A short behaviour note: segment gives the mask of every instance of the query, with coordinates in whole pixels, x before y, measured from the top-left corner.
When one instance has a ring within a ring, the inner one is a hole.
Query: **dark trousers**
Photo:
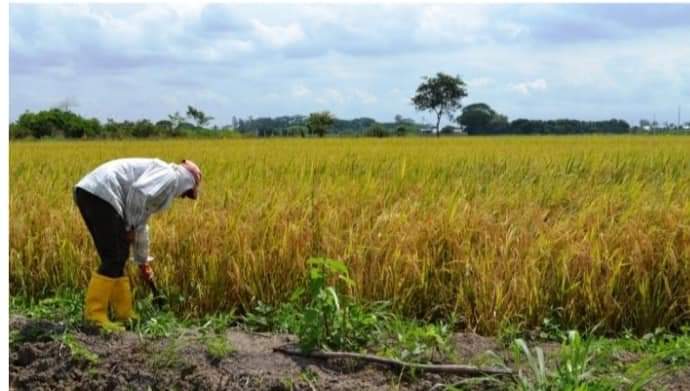
[[[111,278],[117,278],[124,276],[124,267],[129,255],[129,245],[126,232],[126,225],[123,219],[108,202],[78,187],[74,194],[75,201],[92,237],[101,261],[98,273]]]

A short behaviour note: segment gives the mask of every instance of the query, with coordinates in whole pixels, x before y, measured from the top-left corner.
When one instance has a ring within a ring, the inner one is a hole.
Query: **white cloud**
[[[345,103],[346,99],[345,94],[338,89],[334,88],[328,88],[316,99],[318,103],[326,105],[327,104],[341,104]]]
[[[80,100],[81,114],[120,118],[162,115],[185,107],[196,99],[221,121],[229,121],[232,116],[299,114],[315,109],[329,109],[342,116],[369,116],[385,120],[393,115],[418,116],[409,101],[422,77],[441,71],[462,76],[469,86],[468,102],[485,102],[511,117],[546,118],[556,116],[584,119],[617,116],[635,122],[642,113],[656,112],[660,121],[675,119],[674,102],[687,102],[690,91],[690,47],[686,41],[690,30],[682,15],[690,12],[689,6],[673,8],[653,7],[678,14],[670,26],[667,19],[646,18],[645,9],[626,6],[502,5],[310,5],[228,4],[214,8],[200,3],[140,5],[107,4],[58,5],[14,4],[10,5],[10,107],[12,119],[27,109],[43,109],[69,94]],[[140,107],[131,103],[133,87],[149,103]],[[283,99],[265,100],[269,92],[278,91]],[[625,28],[601,29],[606,25],[622,26],[620,20],[629,20]],[[214,93],[195,95],[203,87]],[[203,20],[209,13],[218,18]]]
[[[491,78],[487,77],[479,77],[467,80],[467,85],[471,88],[477,88],[487,86],[493,83],[495,81]]]
[[[227,59],[231,59],[237,56],[245,55],[254,52],[254,46],[251,41],[227,39],[224,40],[205,42],[204,44],[192,50],[193,51],[195,58],[204,62],[215,62]]]
[[[524,82],[510,85],[511,89],[519,92],[524,95],[530,95],[534,91],[543,91],[547,89],[547,84],[546,80],[540,78],[532,81]]]
[[[529,31],[528,27],[518,23],[508,22],[500,22],[496,24],[496,29],[508,36],[508,38],[515,39]]]
[[[166,108],[171,111],[179,110],[184,104],[180,98],[181,98],[180,94],[175,93],[171,94],[165,94],[160,97],[161,102],[165,104]]]
[[[177,2],[173,4],[167,6],[172,8],[175,13],[181,18],[188,21],[198,19],[201,13],[206,6],[203,2],[198,2],[190,1],[188,2]],[[151,7],[156,7],[159,5],[151,5]]]
[[[50,69],[51,73],[57,77],[65,79],[69,79],[77,76],[77,73],[73,66],[69,64],[64,64],[55,66]]]
[[[286,26],[273,25],[273,26],[265,24],[256,19],[252,19],[251,23],[254,29],[254,32],[262,41],[275,48],[282,48],[303,40],[305,37],[304,31],[299,23],[291,23]]]
[[[292,96],[297,98],[306,96],[311,94],[311,90],[305,86],[301,84],[297,85],[292,88]]]
[[[428,43],[432,42],[441,43],[451,42],[454,43],[460,42],[471,43],[475,42],[480,38],[482,30],[484,30],[489,23],[489,8],[477,5],[464,4],[460,7],[449,7],[436,5],[425,7],[419,19],[415,32],[415,37],[419,43]]]
[[[280,94],[276,92],[270,92],[264,95],[264,99],[269,100],[276,100],[283,99],[283,96]]]
[[[365,104],[370,104],[378,102],[378,98],[374,95],[366,91],[365,91],[357,89],[353,91],[354,96],[358,99],[358,101]]]
[[[320,5],[313,5],[305,4],[300,10],[303,15],[309,20],[318,25],[330,23],[335,24],[342,20],[341,10],[332,7]]]
[[[193,95],[199,100],[206,103],[210,103],[225,104],[229,103],[229,100],[227,96],[215,90],[208,88],[204,88],[199,90]]]

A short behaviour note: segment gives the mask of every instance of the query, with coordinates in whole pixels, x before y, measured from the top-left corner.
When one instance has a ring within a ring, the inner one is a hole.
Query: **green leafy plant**
[[[14,348],[15,347],[23,342],[23,339],[19,331],[15,330],[10,330],[9,335],[9,342],[10,348]]]
[[[643,356],[640,360],[627,368],[624,374],[624,378],[628,384],[628,389],[639,390],[644,389],[649,383],[661,377],[672,373],[682,368],[686,368],[690,363],[690,328],[684,327],[681,334],[674,335],[662,329],[658,329],[653,333],[647,334],[640,339],[627,338],[623,345],[629,350],[637,352]]]
[[[82,343],[75,338],[73,334],[66,333],[59,337],[58,339],[60,343],[68,348],[73,358],[77,360],[86,362],[90,365],[96,365],[99,359],[98,355],[92,352]]]
[[[297,290],[291,297],[289,302],[274,306],[259,301],[256,306],[242,317],[242,325],[247,328],[256,331],[263,332],[267,331],[278,332],[296,332],[299,319],[301,318],[302,306],[299,302],[301,290]]]
[[[203,332],[210,331],[216,333],[220,333],[227,329],[237,321],[234,309],[232,311],[213,314],[204,316],[201,320],[200,330]]]
[[[297,385],[296,385],[294,380],[290,377],[285,377],[280,380],[281,385],[284,390],[292,391],[296,389]]]
[[[541,325],[538,329],[538,337],[543,340],[550,341],[557,341],[559,342],[567,338],[567,334],[553,318],[544,318]]]
[[[518,385],[519,389],[527,391],[548,390],[548,373],[545,365],[544,354],[542,349],[537,346],[534,350],[534,354],[530,350],[526,342],[522,338],[515,340],[513,351],[515,358],[515,362],[519,362],[523,353],[527,361],[528,367],[531,372],[532,379],[521,369],[518,370]]]
[[[505,347],[509,347],[513,344],[515,340],[522,337],[524,333],[524,330],[521,323],[516,322],[508,320],[504,320],[500,325],[498,329],[497,336],[498,341]]]
[[[133,330],[138,333],[141,337],[169,337],[180,332],[185,327],[190,326],[189,321],[177,317],[174,313],[167,309],[163,311],[157,309],[154,305],[151,296],[135,301],[136,310],[139,315],[139,320],[132,322]]]
[[[183,362],[179,352],[181,348],[181,343],[178,339],[174,339],[169,342],[161,349],[152,353],[149,357],[149,363],[151,367],[158,370],[168,368],[173,368],[180,367]]]
[[[344,293],[353,288],[355,283],[350,279],[346,265],[341,261],[324,258],[310,258],[308,262],[308,280],[305,288],[299,288],[294,291],[288,302],[275,307],[261,302],[243,317],[245,325],[255,330],[264,331],[285,331],[297,334],[301,350],[308,351],[322,349],[358,351],[371,346],[374,340],[385,341],[385,347],[381,352],[387,356],[414,361],[438,361],[451,355],[452,349],[449,344],[450,328],[448,324],[434,324],[424,325],[417,322],[404,320],[393,315],[388,302],[377,302],[366,305],[360,304]]]
[[[567,339],[560,352],[560,365],[558,366],[556,379],[559,388],[573,390],[588,383],[592,380],[592,372],[591,363],[595,355],[594,346],[591,339],[583,339],[577,331],[569,331]]]
[[[156,337],[169,337],[178,332],[183,326],[172,313],[162,313],[158,315],[141,321],[136,324],[135,329],[141,336]]]
[[[243,316],[243,324],[250,329],[257,331],[274,331],[274,314],[275,310],[273,306],[264,303],[258,300],[258,303],[249,311]]]
[[[234,349],[229,341],[225,337],[218,335],[209,335],[204,337],[204,343],[208,356],[214,361],[219,361],[225,358],[233,352],[234,352]]]
[[[34,300],[24,296],[16,297],[12,297],[10,301],[10,312],[21,314],[31,318],[58,321],[70,326],[78,324],[82,321],[83,315],[83,292],[72,290],[60,290],[52,296],[38,300]]]
[[[422,362],[445,361],[452,353],[452,348],[449,342],[450,334],[450,330],[447,324],[421,324],[418,322],[394,318],[384,323],[381,340],[386,341],[382,354],[391,357],[405,361],[416,362]]]
[[[374,314],[367,312],[364,308],[353,301],[348,296],[339,294],[339,289],[343,290],[353,286],[353,282],[349,277],[347,268],[343,262],[324,258],[313,258],[308,261],[309,267],[309,277],[308,288],[304,293],[307,303],[304,308],[302,316],[297,325],[296,331],[302,350],[309,351],[321,348],[334,349],[359,350],[369,342],[372,332],[376,330],[378,319]]]
[[[308,382],[312,382],[317,380],[320,378],[319,377],[318,373],[313,370],[309,368],[304,368],[300,373],[300,378]]]

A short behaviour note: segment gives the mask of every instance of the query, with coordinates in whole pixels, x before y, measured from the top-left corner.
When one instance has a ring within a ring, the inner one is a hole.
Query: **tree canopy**
[[[439,127],[442,116],[447,115],[449,119],[452,119],[453,113],[461,108],[461,99],[467,96],[466,86],[459,76],[454,77],[441,72],[434,77],[424,77],[422,82],[418,87],[415,94],[412,99],[412,103],[418,111],[432,111],[436,116],[436,135],[440,136]]]
[[[323,137],[328,131],[335,121],[335,117],[331,113],[327,111],[322,111],[324,112],[311,113],[307,121],[307,127],[310,133],[318,135],[319,137]]]
[[[496,112],[486,103],[474,103],[462,108],[462,114],[455,120],[465,128],[465,132],[469,134],[486,133],[499,133],[505,130],[509,126],[507,117]]]
[[[208,123],[215,118],[208,116],[202,111],[193,107],[194,106],[188,106],[187,117],[192,119],[197,122],[197,126],[202,127],[208,124]]]

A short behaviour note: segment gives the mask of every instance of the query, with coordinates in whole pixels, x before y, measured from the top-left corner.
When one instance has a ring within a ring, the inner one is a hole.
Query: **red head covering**
[[[198,196],[198,188],[201,182],[202,178],[202,174],[200,169],[195,163],[190,160],[184,159],[180,165],[189,171],[192,175],[194,179],[195,184],[193,188],[185,192],[182,196],[196,200]]]

